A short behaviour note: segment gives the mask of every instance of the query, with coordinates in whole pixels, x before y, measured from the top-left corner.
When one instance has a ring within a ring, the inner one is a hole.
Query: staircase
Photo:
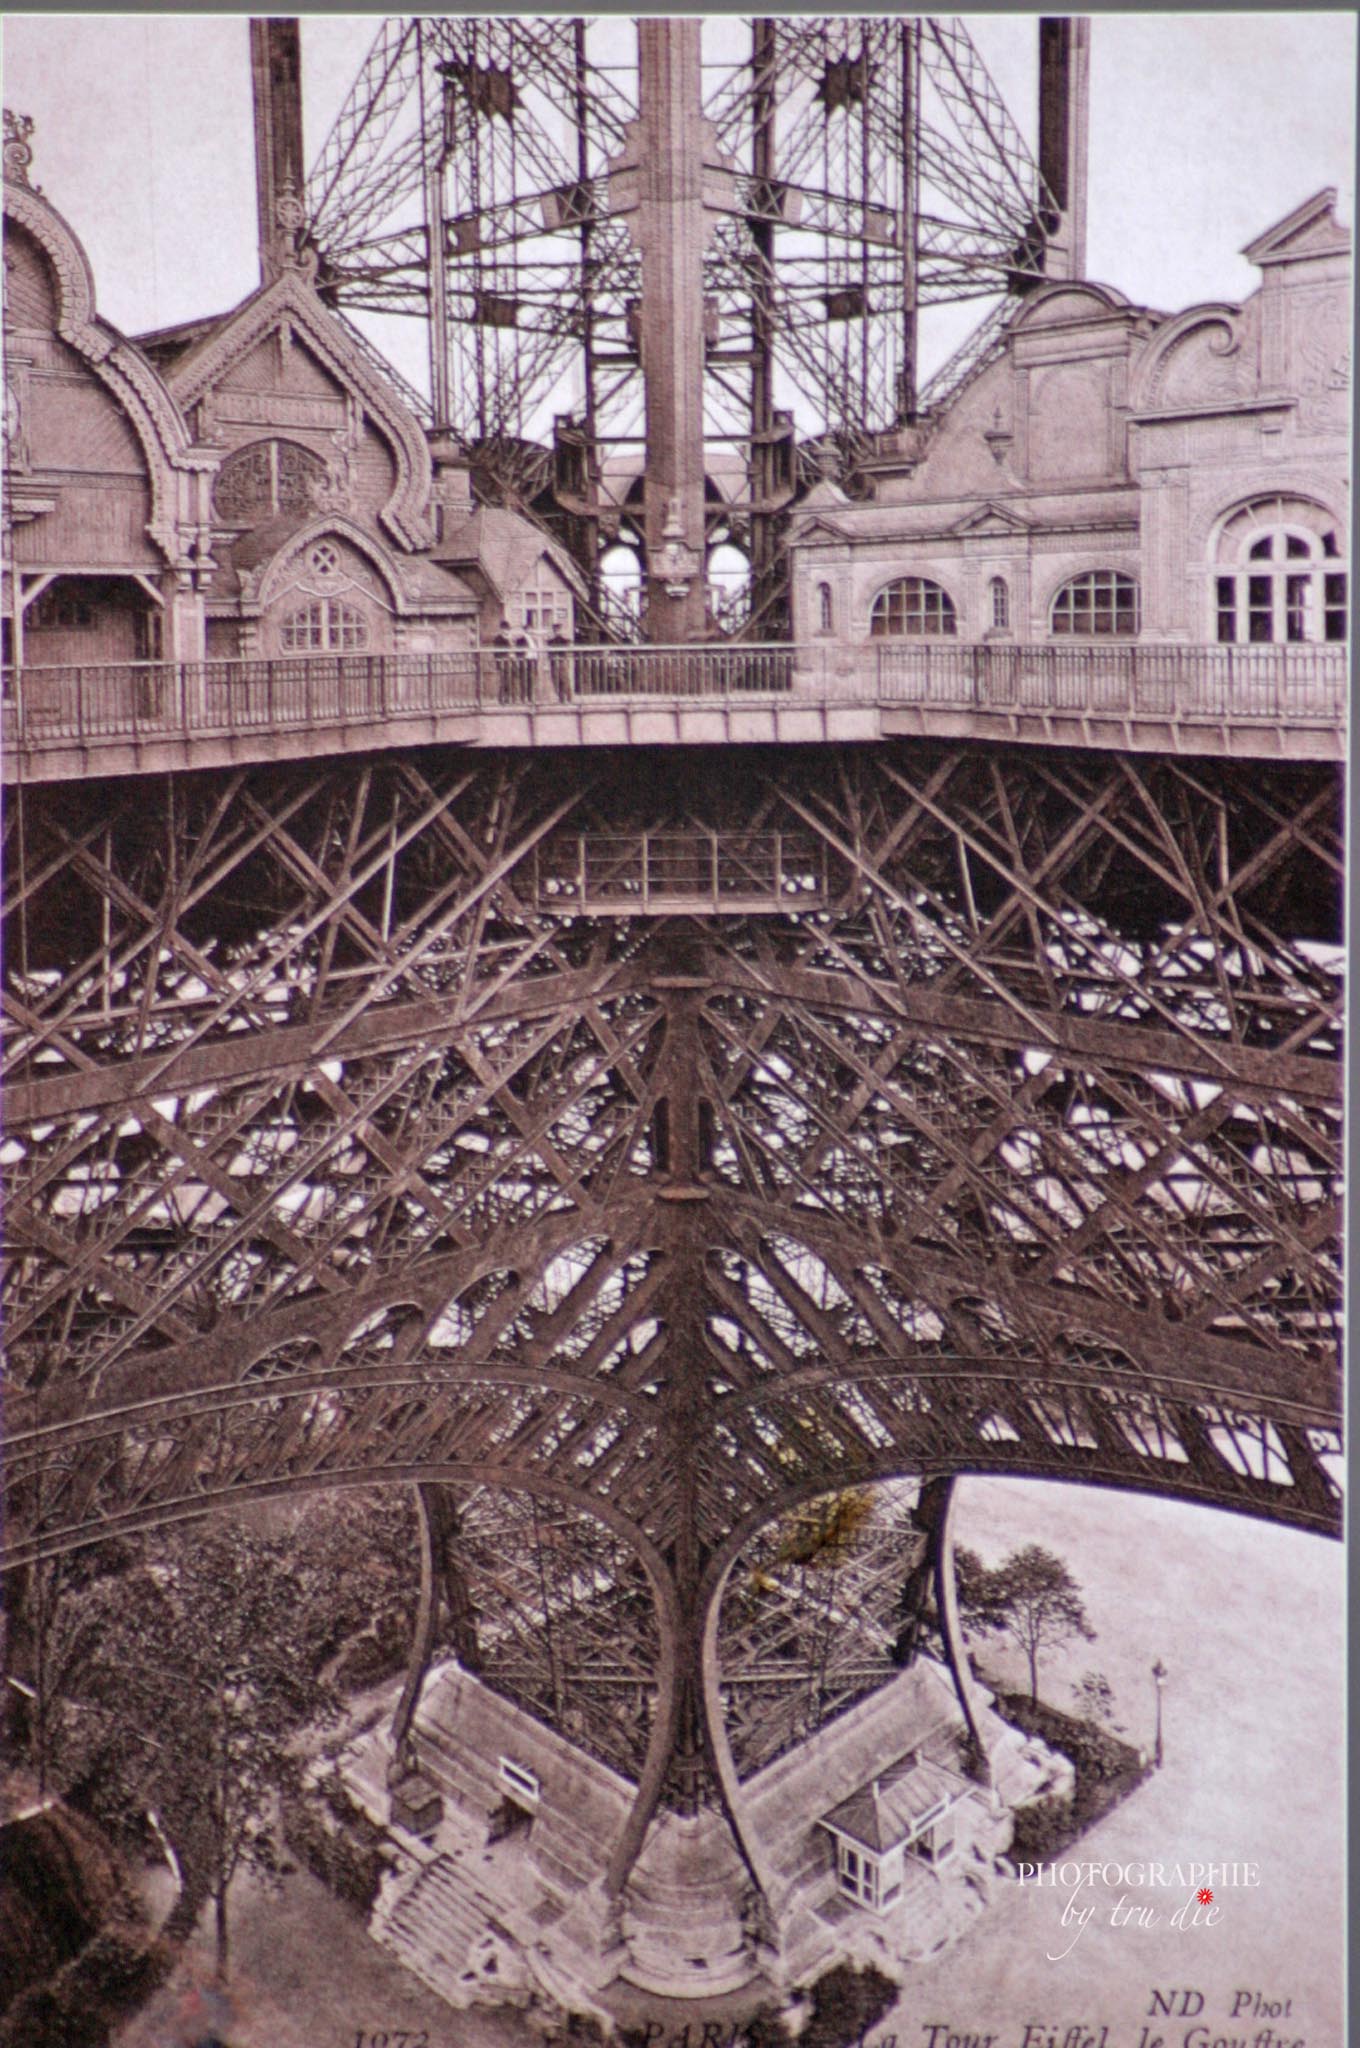
[[[898,1952],[908,1961],[919,1962],[937,1953],[948,1945],[960,1930],[961,1910],[957,1900],[952,1900],[935,1875],[908,1858],[904,1872],[904,1896],[894,1915],[894,1922],[898,1931]]]
[[[472,1950],[487,1930],[488,1910],[452,1858],[441,1853],[425,1864],[388,1912],[376,1915],[371,1929],[374,1939],[402,1965],[445,2000],[459,2005],[467,2002],[468,1985],[475,1974],[469,1969]]]

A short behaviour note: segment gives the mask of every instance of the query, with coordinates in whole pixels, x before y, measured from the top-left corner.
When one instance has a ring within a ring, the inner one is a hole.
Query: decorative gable
[[[1006,535],[1018,535],[1029,533],[1034,523],[1006,506],[989,501],[971,509],[951,530],[959,536]]]
[[[138,505],[131,516],[166,561],[191,580],[208,563],[209,531],[202,516],[204,481],[214,465],[212,454],[193,445],[185,416],[151,362],[97,314],[89,260],[71,229],[44,197],[15,173],[8,154],[3,198],[6,227],[6,436],[8,465],[76,476],[92,461],[119,473],[144,478],[149,508]],[[28,495],[27,517],[45,516],[73,497],[69,489]],[[102,531],[111,529],[104,506]],[[41,355],[45,375],[34,374]]]
[[[1336,189],[1327,186],[1240,251],[1250,262],[1263,269],[1273,265],[1333,254],[1346,254],[1350,247],[1350,236],[1335,218]]]
[[[394,389],[344,332],[300,270],[291,267],[191,345],[166,373],[169,386],[182,408],[197,407],[201,432],[253,427],[261,437],[293,433],[325,439],[329,465],[343,470],[361,461],[366,426],[370,424],[386,455],[377,520],[389,535],[409,551],[428,548],[436,538],[428,516],[432,464],[421,427]]]
[[[817,516],[795,529],[793,537],[800,544],[811,542],[843,542],[850,537],[846,529],[837,523],[822,516]]]

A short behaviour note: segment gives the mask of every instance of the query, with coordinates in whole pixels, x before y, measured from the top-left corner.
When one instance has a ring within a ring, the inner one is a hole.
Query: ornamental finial
[[[29,170],[33,155],[30,140],[34,127],[33,118],[26,114],[16,114],[6,107],[3,111],[3,161],[5,178],[20,185],[29,186]]]
[[[295,243],[297,234],[305,219],[305,210],[299,198],[291,177],[286,176],[282,182],[275,207],[276,222],[291,246]]]

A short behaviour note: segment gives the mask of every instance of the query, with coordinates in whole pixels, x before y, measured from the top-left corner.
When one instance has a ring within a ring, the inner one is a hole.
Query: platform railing
[[[1344,644],[1209,646],[1136,642],[1106,644],[973,644],[944,639],[920,642],[882,641],[874,644],[878,701],[960,710],[1101,715],[1190,722],[1228,719],[1339,724],[1344,718],[1348,651]]]
[[[492,656],[471,650],[413,655],[351,655],[195,662],[29,667],[4,673],[3,700],[6,737],[35,748],[126,740],[315,728],[428,716],[479,704],[485,683],[479,671],[492,664]]]
[[[979,644],[941,640],[666,646],[564,646],[533,654],[501,649],[6,669],[1,700],[4,744],[23,753],[131,742],[357,728],[383,729],[465,712],[595,706],[613,702],[795,701],[920,707],[927,711],[1211,723],[1224,721],[1341,727],[1346,706],[1347,648],[1343,645],[1209,647],[1145,643]]]
[[[433,717],[449,712],[623,697],[704,698],[787,693],[792,688],[795,651],[788,645],[567,647],[531,653],[493,648],[417,654],[311,656],[170,663],[105,663],[8,669],[3,674],[4,737],[12,744],[38,749],[100,742],[352,726]]]
[[[718,833],[694,830],[558,835],[535,853],[534,869],[538,907],[567,915],[575,911],[646,912],[679,908],[781,910],[816,907],[826,899],[826,847],[808,834],[779,832]]]

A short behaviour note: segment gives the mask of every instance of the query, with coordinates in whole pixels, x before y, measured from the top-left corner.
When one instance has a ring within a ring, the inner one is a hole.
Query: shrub
[[[0,2023],[0,2048],[104,2048],[113,2030],[142,2006],[169,1974],[176,1950],[132,1924],[114,1924],[103,1929],[52,1980],[23,1994]]]
[[[1051,1795],[1020,1807],[1015,1812],[1013,1834],[1009,1855],[1013,1861],[1036,1862],[1048,1860],[1067,1846],[1074,1836],[1072,1799],[1062,1795]]]
[[[759,2008],[747,2019],[740,2037],[743,2048],[790,2048],[792,2037],[776,2007],[766,2005]]]
[[[1052,1798],[1017,1809],[1010,1856],[1017,1860],[1041,1860],[1067,1847],[1141,1782],[1149,1770],[1136,1750],[1106,1729],[1018,1693],[996,1693],[997,1711],[1027,1735],[1035,1736],[1071,1760],[1076,1778],[1071,1798]]]
[[[861,1969],[843,1962],[821,1976],[810,1989],[811,2011],[808,2024],[799,2038],[799,2048],[850,2048],[850,2044],[858,2043],[892,2007],[900,1994],[898,1985],[871,1965]]]
[[[139,1916],[127,1886],[122,1860],[106,1834],[86,1818],[56,1805],[0,1829],[0,2013],[8,2009],[25,1991],[51,1979],[83,1951],[107,1920],[136,1920]]]
[[[336,1780],[323,1779],[319,1788],[322,1802],[332,1818],[328,1820],[319,1803],[306,1798],[289,1799],[282,1804],[282,1830],[285,1843],[318,1880],[366,1919],[373,1907],[388,1864],[384,1833],[348,1796]]]

